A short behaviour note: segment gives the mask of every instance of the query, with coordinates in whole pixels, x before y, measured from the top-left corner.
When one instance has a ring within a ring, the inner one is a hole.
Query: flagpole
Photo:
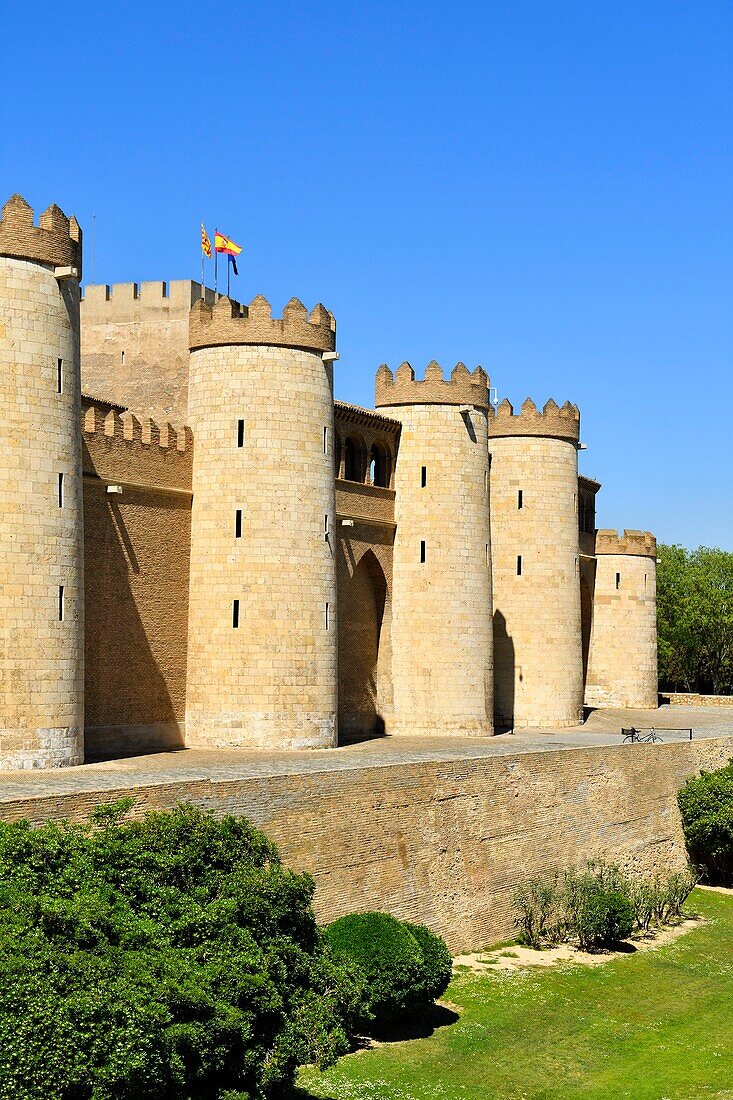
[[[203,239],[201,245],[201,300],[203,300],[205,296],[205,292],[204,273],[204,258]],[[203,232],[204,226],[202,221],[202,230]]]
[[[228,256],[227,271],[227,297],[230,297],[230,281],[231,265],[232,267],[231,261],[231,257]]]
[[[215,301],[216,301],[217,290],[218,286],[218,253],[216,249],[216,238],[219,230],[215,228],[215,253],[214,257],[215,261],[215,287],[214,285]]]

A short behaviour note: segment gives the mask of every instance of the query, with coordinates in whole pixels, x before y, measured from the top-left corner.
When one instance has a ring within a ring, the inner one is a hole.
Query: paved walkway
[[[19,771],[0,775],[0,802],[80,792],[197,781],[229,781],[257,777],[393,766],[432,760],[456,760],[614,745],[621,745],[621,726],[654,727],[660,731],[664,744],[689,738],[686,728],[693,728],[695,739],[733,736],[733,708],[677,707],[665,706],[656,711],[594,710],[582,726],[554,731],[522,730],[489,738],[439,737],[385,737],[328,750],[257,752],[243,749],[223,750],[186,749],[89,764],[55,771]],[[626,744],[625,751],[634,751],[635,746]]]

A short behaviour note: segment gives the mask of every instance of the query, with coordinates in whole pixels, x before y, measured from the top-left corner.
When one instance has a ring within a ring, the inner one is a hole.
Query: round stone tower
[[[575,406],[548,401],[541,413],[528,398],[517,416],[509,402],[504,400],[489,420],[489,447],[491,458],[491,519],[493,546],[495,709],[497,723],[503,726],[549,728],[569,726],[582,721],[583,691],[579,557],[577,445],[579,437],[579,412]]]
[[[260,295],[244,308],[224,297],[213,306],[198,301],[190,313],[189,421],[194,432],[193,487],[187,676],[186,743],[193,746],[277,748],[327,747],[336,744],[337,666],[333,371],[336,321],[320,304],[309,315],[297,299],[290,300],[281,319],[272,319],[269,303]]]
[[[599,707],[654,709],[658,704],[656,594],[656,540],[649,532],[626,530],[620,538],[616,531],[600,530],[596,534],[596,572],[593,606],[593,620],[586,689],[586,705]]]
[[[491,592],[487,430],[488,380],[480,366],[471,374],[460,362],[446,381],[437,362],[429,364],[423,381],[416,381],[411,365],[403,363],[393,376],[388,366],[380,366],[376,379],[376,407],[402,423],[395,474],[396,512],[393,576],[392,635],[395,733],[487,735],[493,732],[493,668],[490,612]]]
[[[0,766],[5,769],[55,767],[83,762],[84,709],[83,704],[83,540],[80,408],[79,287],[81,272],[81,231],[56,205],[43,212],[36,227],[32,208],[17,194],[4,205],[0,222],[0,624],[1,691],[0,696]]]

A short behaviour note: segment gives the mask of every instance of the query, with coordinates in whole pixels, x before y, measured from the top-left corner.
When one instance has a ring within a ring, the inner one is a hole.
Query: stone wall
[[[722,696],[693,693],[660,693],[660,702],[667,703],[671,706],[727,708],[733,709],[733,696]]]
[[[154,282],[86,286],[81,306],[82,384],[84,391],[131,408],[136,414],[163,421],[169,418],[180,421],[187,419],[189,349],[188,340],[189,312],[192,304],[202,296],[201,284],[187,280],[168,283]],[[213,291],[206,290],[207,301],[213,301]]]
[[[192,451],[190,431],[164,433],[156,426],[147,424],[147,442],[142,441],[142,425],[127,413],[121,417],[106,405],[90,405],[85,409],[83,434],[85,591],[86,613],[85,650],[85,753],[87,759],[181,746],[184,731],[191,508],[191,471]],[[122,492],[106,492],[111,483]]]
[[[683,867],[685,854],[675,795],[688,776],[726,764],[733,751],[733,737],[697,741],[570,750],[356,766],[347,762],[320,766],[315,754],[307,771],[261,774],[216,782],[202,778],[178,783],[170,781],[171,767],[159,785],[148,776],[142,786],[95,790],[92,776],[84,772],[83,790],[73,791],[73,777],[64,776],[65,794],[53,794],[23,799],[17,783],[0,794],[0,817],[5,820],[84,819],[95,805],[131,794],[136,800],[135,814],[187,800],[217,813],[246,814],[277,843],[287,864],[315,875],[315,907],[320,920],[326,922],[350,911],[378,908],[426,924],[444,936],[454,952],[481,947],[513,934],[512,893],[519,882],[601,855],[647,872]],[[105,787],[104,774],[96,773],[97,787]]]

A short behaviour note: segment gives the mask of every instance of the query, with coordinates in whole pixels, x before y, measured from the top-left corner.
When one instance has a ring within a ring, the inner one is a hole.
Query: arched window
[[[338,479],[341,475],[342,447],[340,437],[336,433],[334,440],[334,452],[335,476]]]
[[[363,479],[361,467],[361,454],[359,446],[351,437],[347,437],[344,446],[344,479],[359,482]]]
[[[383,487],[389,487],[390,475],[390,465],[388,452],[385,447],[378,443],[374,443],[371,447],[369,465],[369,482],[373,485]]]

